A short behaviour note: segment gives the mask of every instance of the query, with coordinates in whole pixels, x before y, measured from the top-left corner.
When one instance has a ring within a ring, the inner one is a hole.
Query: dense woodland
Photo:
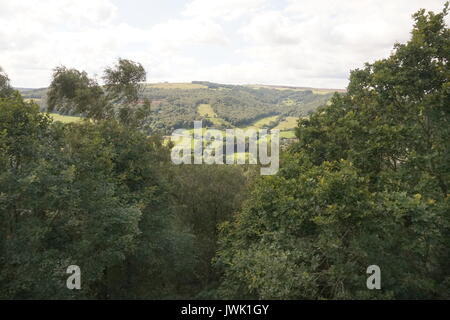
[[[46,107],[48,111],[85,116],[86,121],[66,124],[55,121],[11,87],[5,71],[0,75],[0,299],[163,299],[167,298],[218,299],[240,298],[263,299],[450,299],[450,69],[450,32],[444,22],[449,8],[447,4],[442,12],[437,14],[423,10],[416,13],[410,42],[395,45],[392,55],[351,72],[347,93],[334,95],[330,103],[325,104],[299,123],[296,132],[298,140],[283,152],[278,175],[261,177],[256,166],[204,165],[173,165],[170,160],[170,145],[164,144],[159,131],[185,125],[197,117],[197,104],[210,103],[219,115],[234,125],[242,125],[260,116],[275,112],[297,116],[306,111],[295,107],[299,100],[307,104],[317,102],[312,92],[280,91],[208,84],[208,88],[172,93],[165,89],[145,88],[146,72],[139,63],[122,59],[104,72],[102,86],[81,71],[59,67],[54,70],[52,83],[46,92]],[[381,267],[382,290],[366,290],[366,268],[373,263]],[[73,264],[81,266],[82,290],[68,290],[66,268]],[[153,100],[163,100],[156,109]]]

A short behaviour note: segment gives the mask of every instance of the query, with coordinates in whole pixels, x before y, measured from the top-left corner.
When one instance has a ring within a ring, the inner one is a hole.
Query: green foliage
[[[49,89],[47,99],[49,113],[54,111],[66,114],[81,114],[96,120],[105,119],[110,112],[112,107],[108,102],[100,85],[94,79],[89,79],[86,72],[81,72],[75,69],[69,69],[62,66],[55,68],[53,75],[53,80]]]
[[[199,297],[213,297],[219,276],[211,266],[211,260],[216,251],[217,225],[229,218],[239,206],[244,194],[247,179],[240,167],[172,167],[169,150],[158,136],[149,137],[133,123],[124,121],[119,111],[124,110],[121,99],[129,103],[129,97],[118,98],[123,90],[115,87],[131,82],[134,88],[139,79],[116,80],[116,75],[127,72],[128,64],[117,66],[106,71],[111,78],[105,91],[84,73],[62,67],[56,69],[49,95],[50,105],[60,106],[59,112],[82,113],[96,121],[53,122],[50,114],[40,113],[37,105],[23,100],[18,93],[10,98],[0,100],[0,211],[2,215],[0,254],[0,297],[10,299],[48,298],[129,299],[149,299]],[[74,264],[80,266],[82,273],[82,291],[71,291],[66,288],[66,267]],[[109,105],[118,110],[119,116],[110,117]]]
[[[98,84],[95,79],[90,79],[85,71],[81,72],[75,69],[68,69],[65,67],[58,67],[54,70],[53,79],[48,91],[47,96],[48,111],[54,111],[66,114],[72,114],[81,115],[96,121],[110,119],[114,119],[127,126],[140,127],[144,127],[146,119],[149,115],[150,111],[150,102],[145,100],[141,103],[138,99],[141,88],[140,83],[146,79],[146,74],[144,68],[139,64],[129,60],[119,59],[117,65],[111,68],[106,68],[103,78],[105,82],[104,88]]]
[[[219,292],[225,297],[236,298],[289,299],[351,299],[384,298],[411,299],[449,298],[449,232],[450,130],[449,60],[450,33],[444,22],[448,9],[448,3],[440,14],[422,11],[414,15],[415,23],[410,42],[396,45],[392,56],[352,72],[347,95],[334,95],[330,106],[322,107],[308,119],[300,120],[296,133],[299,140],[284,157],[278,176],[262,178],[252,189],[252,193],[234,222],[223,224],[220,248],[216,263],[225,275]],[[366,290],[366,268],[373,264],[380,266],[382,275],[382,290]]]
[[[190,275],[186,278],[191,287],[190,297],[207,298],[218,298],[215,291],[218,285],[220,275],[213,267],[211,261],[217,252],[218,225],[231,219],[232,215],[239,209],[245,197],[249,182],[255,174],[252,169],[240,166],[201,165],[178,166],[174,179],[176,190],[175,196],[178,207],[177,221],[182,227],[190,229],[194,236],[194,253],[197,261]]]
[[[14,91],[10,84],[9,78],[6,73],[5,74],[3,70],[0,66],[0,98],[4,98],[9,96],[13,94]]]
[[[75,124],[52,123],[50,117],[39,112],[37,105],[25,102],[19,96],[0,100],[0,211],[1,215],[0,262],[0,297],[10,299],[47,298],[161,298],[166,295],[175,296],[173,288],[177,278],[192,264],[189,253],[192,235],[176,227],[174,220],[175,208],[167,175],[169,149],[161,144],[161,139],[157,137],[148,138],[144,133],[124,126],[114,121],[87,122]],[[66,268],[71,264],[80,265],[82,272],[82,291],[71,291],[66,288]]]
[[[145,82],[146,78],[146,72],[142,65],[129,60],[119,59],[117,65],[112,68],[105,69],[103,78],[106,90],[113,100],[118,101],[124,101],[128,103],[136,102],[139,98],[139,91],[143,89],[140,83]]]

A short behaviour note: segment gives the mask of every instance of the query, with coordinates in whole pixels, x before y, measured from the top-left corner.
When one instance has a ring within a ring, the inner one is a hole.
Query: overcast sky
[[[407,41],[412,25],[411,15],[420,8],[437,11],[443,8],[444,0],[214,0],[39,0],[0,0],[0,64],[10,77],[15,87],[41,87],[48,86],[53,68],[58,65],[79,68],[99,77],[104,67],[113,63],[116,58],[121,57],[141,62],[148,71],[148,82],[187,82],[198,80],[237,84],[255,83],[334,88],[343,88],[347,85],[349,70],[388,55],[395,41]]]

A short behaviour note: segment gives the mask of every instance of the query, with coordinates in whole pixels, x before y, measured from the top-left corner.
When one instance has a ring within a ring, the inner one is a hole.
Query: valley
[[[233,85],[221,84],[203,81],[194,81],[190,83],[152,83],[141,85],[140,95],[142,99],[148,99],[151,103],[151,114],[148,125],[150,131],[167,137],[177,128],[191,129],[194,121],[203,120],[205,127],[221,129],[233,128],[252,129],[278,129],[282,139],[295,137],[294,130],[300,117],[306,117],[320,106],[327,104],[334,93],[344,91],[339,89],[325,89],[263,85]],[[34,100],[40,107],[41,111],[46,111],[46,88],[33,89],[19,88],[20,92],[27,101]],[[67,123],[79,121],[84,115],[66,114],[53,114],[54,120]]]

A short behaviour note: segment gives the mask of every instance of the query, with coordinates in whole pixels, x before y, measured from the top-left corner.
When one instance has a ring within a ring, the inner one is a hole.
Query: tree
[[[6,299],[38,299],[84,298],[95,299],[124,298],[159,298],[184,296],[178,290],[184,283],[181,275],[190,273],[194,263],[193,236],[175,222],[176,210],[170,176],[169,148],[163,144],[159,136],[149,137],[139,129],[123,125],[114,119],[72,124],[53,123],[48,115],[39,112],[37,104],[24,102],[20,95],[0,100],[0,219],[0,297]],[[66,268],[75,264],[81,268],[81,291],[66,289]]]
[[[14,91],[10,84],[10,81],[8,76],[3,70],[0,65],[0,98],[4,98],[10,96]]]
[[[106,297],[102,281],[105,271],[112,265],[119,263],[135,246],[133,239],[138,235],[138,223],[141,213],[138,208],[118,197],[117,187],[111,177],[112,166],[111,151],[94,130],[83,130],[83,135],[75,135],[74,129],[66,137],[67,130],[57,124],[52,125],[48,116],[39,112],[37,105],[25,103],[19,96],[0,101],[1,162],[0,179],[0,203],[2,218],[2,239],[0,268],[1,298],[58,298],[81,297]],[[81,266],[84,290],[78,294],[65,288],[65,269],[72,264]]]
[[[97,120],[106,119],[111,117],[112,106],[105,96],[102,88],[95,80],[89,79],[86,72],[81,72],[75,69],[70,69],[63,66],[55,68],[53,75],[53,79],[48,91],[47,96],[48,112],[54,111],[67,114],[80,114],[92,119]]]
[[[110,96],[111,99],[117,102],[124,101],[128,103],[132,103],[138,101],[139,95],[144,87],[140,84],[146,81],[146,72],[141,64],[129,60],[119,59],[117,64],[113,67],[109,67],[105,69],[103,79],[105,83],[106,90]]]
[[[65,113],[69,113],[80,114],[97,121],[108,119],[115,119],[121,123],[128,126],[144,126],[149,115],[150,111],[150,102],[145,100],[141,103],[139,100],[139,94],[141,87],[140,83],[146,79],[146,74],[144,68],[139,64],[129,60],[119,59],[117,65],[112,68],[107,68],[104,73],[103,80],[106,82],[104,87],[100,86],[95,79],[90,79],[85,71],[81,72],[75,69],[68,69],[64,66],[55,68],[53,75],[53,79],[48,92],[48,111],[55,111]]]
[[[251,195],[234,221],[223,225],[216,266],[225,272],[220,292],[226,297],[241,298],[329,299],[334,298],[448,298],[450,284],[449,265],[449,208],[448,181],[450,181],[449,84],[450,33],[444,22],[449,7],[446,3],[443,12],[437,14],[421,10],[413,16],[415,22],[410,42],[396,45],[392,56],[351,72],[347,95],[334,95],[330,106],[322,107],[308,119],[300,120],[296,133],[299,140],[284,157],[278,176],[261,178],[255,185]],[[365,269],[372,264],[379,265],[382,275],[382,290],[367,291]]]
[[[252,176],[250,168],[242,168],[238,166],[208,165],[189,165],[176,168],[174,178],[176,203],[178,207],[176,220],[180,225],[189,230],[194,236],[194,253],[196,261],[192,274],[186,277],[186,282],[191,288],[191,298],[195,296],[202,298],[217,298],[216,291],[219,281],[220,274],[213,268],[212,261],[216,253],[219,233],[218,226],[222,223],[231,219],[232,215],[239,209],[246,194],[248,183]]]

